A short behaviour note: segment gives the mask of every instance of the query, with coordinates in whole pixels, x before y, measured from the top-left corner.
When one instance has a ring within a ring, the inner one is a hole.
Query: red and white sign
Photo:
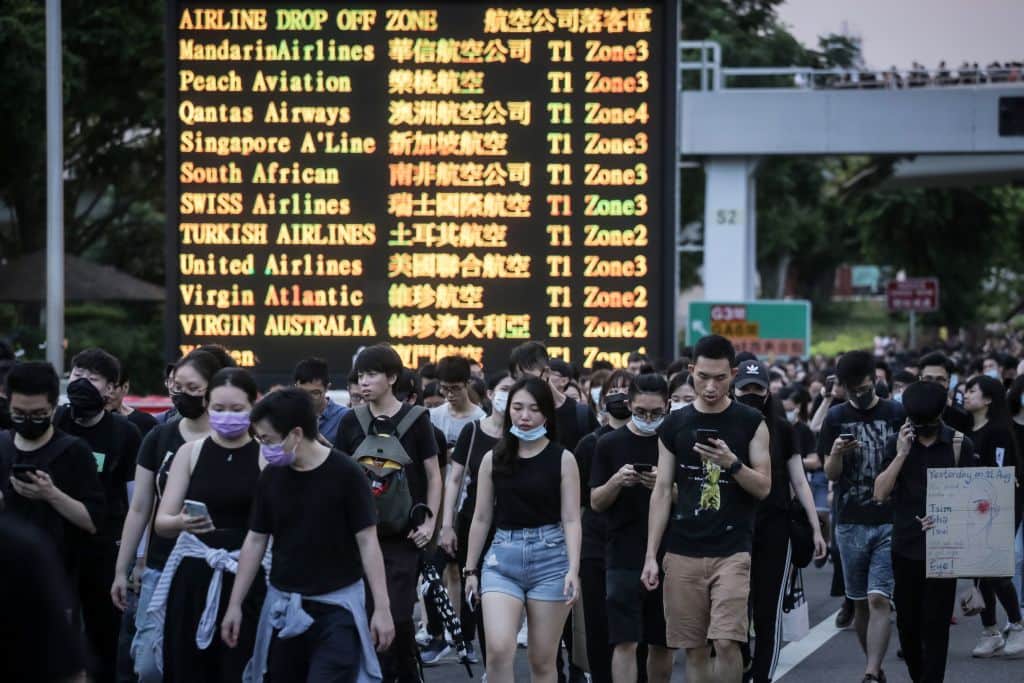
[[[893,280],[888,282],[886,289],[886,297],[887,307],[890,312],[908,312],[925,313],[937,311],[939,306],[939,283],[937,278],[910,278],[903,280]]]

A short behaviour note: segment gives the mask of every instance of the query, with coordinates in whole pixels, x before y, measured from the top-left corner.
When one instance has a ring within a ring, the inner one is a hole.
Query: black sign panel
[[[603,358],[621,366],[628,352],[667,353],[674,343],[674,231],[676,223],[676,7],[672,2],[578,3],[309,3],[305,4],[176,2],[169,8],[167,50],[168,277],[169,355],[176,356],[201,343],[222,342],[244,364],[267,374],[286,373],[302,357],[321,354],[343,368],[362,345],[389,341],[410,367],[459,353],[499,368],[513,346],[530,339],[546,340],[552,355],[586,365]]]

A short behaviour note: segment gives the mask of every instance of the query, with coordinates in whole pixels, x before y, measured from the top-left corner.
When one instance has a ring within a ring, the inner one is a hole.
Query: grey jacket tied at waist
[[[248,663],[243,675],[243,683],[262,683],[266,670],[270,644],[276,629],[279,638],[290,638],[300,635],[309,629],[315,620],[302,608],[302,601],[306,600],[340,607],[350,612],[353,616],[360,641],[361,657],[357,683],[370,683],[382,680],[382,675],[366,616],[366,601],[364,580],[360,579],[346,587],[326,594],[310,596],[282,591],[270,584],[261,612],[256,635],[253,657]]]
[[[199,649],[206,649],[210,644],[217,629],[217,618],[224,570],[237,574],[238,551],[210,548],[191,533],[181,532],[175,546],[166,563],[147,609],[147,614],[151,614],[159,625],[156,638],[153,643],[155,662],[158,668],[163,671],[163,638],[167,599],[174,576],[182,560],[187,557],[203,559],[213,569],[204,609],[196,633],[196,642]]]

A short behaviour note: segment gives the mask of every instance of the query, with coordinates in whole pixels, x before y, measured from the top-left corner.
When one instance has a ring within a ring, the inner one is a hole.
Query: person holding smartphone
[[[689,367],[698,397],[694,403],[670,414],[659,431],[659,454],[655,487],[651,495],[645,562],[641,579],[649,591],[663,584],[668,647],[686,649],[687,680],[739,681],[743,667],[740,646],[748,637],[748,604],[754,515],[757,503],[768,495],[771,488],[769,431],[760,412],[730,399],[729,390],[736,373],[734,348],[727,338],[715,335],[702,338],[694,347],[694,361]],[[674,483],[678,490],[678,501],[669,526]],[[664,560],[659,563],[659,551],[665,542]],[[716,657],[711,659],[709,641],[713,643]]]
[[[647,644],[647,679],[652,683],[666,683],[670,680],[674,651],[667,647],[662,587],[646,590],[640,579],[647,542],[647,519],[651,494],[657,478],[658,446],[657,432],[669,411],[669,388],[664,376],[651,373],[635,377],[629,386],[628,397],[631,419],[626,425],[598,438],[590,474],[590,502],[595,511],[603,513],[607,519],[606,567],[607,623],[609,642],[613,645],[612,680],[616,683],[631,683],[638,680],[637,648],[639,643]]]

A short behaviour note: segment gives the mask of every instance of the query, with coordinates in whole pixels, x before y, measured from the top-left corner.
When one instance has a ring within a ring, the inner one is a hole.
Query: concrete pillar
[[[730,301],[745,301],[755,299],[757,278],[756,261],[756,173],[758,162],[757,157],[711,157],[704,164],[706,182],[705,197],[703,280],[705,300]]]

